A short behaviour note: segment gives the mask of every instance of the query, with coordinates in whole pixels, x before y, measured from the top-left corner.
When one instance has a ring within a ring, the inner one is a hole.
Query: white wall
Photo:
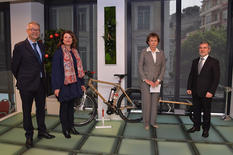
[[[97,54],[97,66],[98,74],[97,76],[98,80],[103,80],[111,82],[117,82],[118,79],[113,76],[115,74],[125,74],[126,72],[126,39],[126,4],[125,0],[97,0]],[[116,52],[117,56],[116,57],[117,63],[115,64],[105,64],[105,52],[104,41],[102,37],[103,35],[104,37],[104,7],[108,7],[109,6],[115,6],[116,8]],[[107,100],[108,98],[109,92],[111,87],[102,84],[98,84],[98,90]],[[103,105],[102,100],[99,99],[98,102],[99,107],[98,112],[98,116],[101,117],[102,106],[104,108],[106,113],[106,107],[107,106]],[[123,89],[125,86],[125,80],[123,80],[122,85]],[[117,117],[113,115],[112,115],[111,119],[117,119]],[[104,115],[108,118],[110,116]]]
[[[13,52],[14,46],[17,42],[25,40],[27,36],[26,31],[27,22],[28,23],[31,21],[35,21],[39,23],[41,27],[41,36],[44,36],[44,5],[38,2],[26,2],[22,3],[11,3],[10,6],[10,13],[11,33],[11,47]],[[20,96],[18,91],[15,87],[15,93],[17,112],[23,111],[22,110],[22,108]],[[34,107],[33,110],[34,112]]]

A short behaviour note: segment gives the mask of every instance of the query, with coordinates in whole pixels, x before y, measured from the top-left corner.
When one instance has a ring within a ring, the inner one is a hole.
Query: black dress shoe
[[[70,129],[70,132],[75,135],[78,135],[79,133],[74,127]]]
[[[200,131],[200,128],[193,127],[187,130],[188,133],[192,133],[196,131]]]
[[[208,130],[204,130],[202,134],[202,138],[203,137],[207,138],[209,135]]]
[[[63,136],[64,134],[65,138],[71,138],[69,131],[63,131]]]
[[[26,142],[25,144],[27,148],[29,148],[33,147],[33,139],[32,138],[28,138],[27,137]]]
[[[55,136],[50,134],[46,132],[43,132],[38,134],[38,138],[43,138],[50,139],[55,138]]]

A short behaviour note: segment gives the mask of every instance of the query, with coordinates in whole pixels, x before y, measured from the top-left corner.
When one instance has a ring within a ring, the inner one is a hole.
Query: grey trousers
[[[157,109],[159,98],[159,93],[150,93],[150,86],[144,82],[141,85],[142,104],[143,119],[145,126],[154,125],[156,124],[157,114]]]

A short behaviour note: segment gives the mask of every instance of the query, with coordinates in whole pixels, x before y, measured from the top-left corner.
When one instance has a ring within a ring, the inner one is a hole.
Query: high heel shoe
[[[70,130],[71,133],[75,135],[78,135],[79,133],[73,126]]]
[[[63,136],[64,134],[65,138],[71,138],[70,133],[66,130],[67,131],[63,131]]]

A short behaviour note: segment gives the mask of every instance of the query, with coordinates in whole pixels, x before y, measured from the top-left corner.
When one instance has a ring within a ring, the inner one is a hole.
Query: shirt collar
[[[209,55],[207,55],[203,57],[205,61],[207,59]],[[200,56],[200,58],[201,58],[201,57]]]
[[[149,46],[146,50],[148,52],[152,52]],[[155,52],[160,52],[158,48],[156,48]]]
[[[38,41],[34,42],[28,38],[27,38],[30,44],[37,43],[37,42]]]

